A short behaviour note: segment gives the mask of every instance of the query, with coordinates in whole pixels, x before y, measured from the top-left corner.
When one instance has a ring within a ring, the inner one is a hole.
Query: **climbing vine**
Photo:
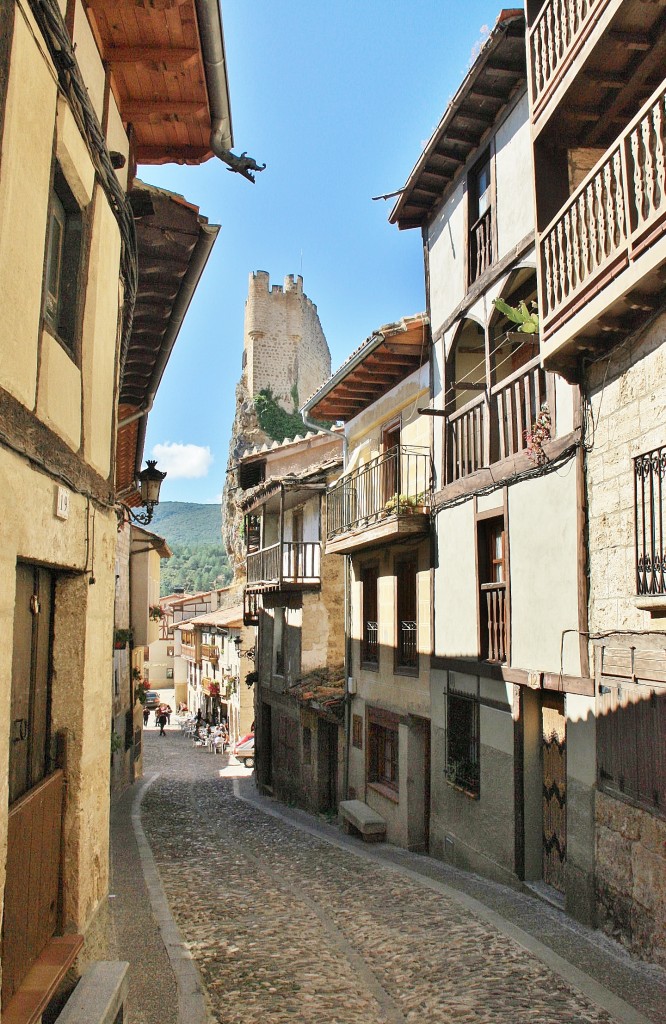
[[[267,387],[261,390],[255,397],[254,402],[260,427],[272,440],[282,443],[286,439],[291,439],[298,435],[304,435],[308,430],[298,410],[298,392],[294,386],[291,397],[294,402],[294,410],[290,413],[285,411],[274,397],[271,387]]]

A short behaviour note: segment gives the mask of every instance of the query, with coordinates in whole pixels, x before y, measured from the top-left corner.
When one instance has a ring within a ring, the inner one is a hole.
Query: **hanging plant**
[[[214,682],[209,684],[209,695],[212,697],[216,697],[220,695],[220,687],[218,683]]]
[[[493,304],[498,311],[502,313],[513,323],[517,324],[516,331],[521,333],[532,334],[539,334],[539,316],[536,310],[536,303],[531,303],[535,311],[530,313],[524,300],[519,302],[518,307],[514,307],[510,305],[503,300],[498,298],[493,300]]]
[[[127,647],[128,643],[131,644],[133,635],[131,629],[123,629],[117,628],[114,632],[114,648],[118,650],[124,649]]]
[[[551,439],[551,418],[548,403],[543,403],[540,411],[530,430],[525,431],[526,452],[531,461],[540,467],[549,460],[542,446]]]
[[[160,605],[154,605],[149,607],[149,615],[150,619],[154,621],[158,621],[162,619],[164,614],[162,609]]]

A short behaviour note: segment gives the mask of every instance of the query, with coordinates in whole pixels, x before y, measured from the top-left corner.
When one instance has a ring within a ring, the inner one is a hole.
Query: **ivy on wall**
[[[294,403],[294,412],[288,413],[282,408],[274,397],[271,387],[263,388],[255,397],[254,402],[260,428],[273,440],[281,443],[286,439],[291,439],[298,435],[304,435],[308,430],[298,410],[298,394],[296,387],[292,388],[291,396]]]

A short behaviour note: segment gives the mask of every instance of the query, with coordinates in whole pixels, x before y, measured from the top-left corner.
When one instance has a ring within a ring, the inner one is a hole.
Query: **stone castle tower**
[[[231,433],[227,472],[222,501],[223,536],[236,581],[244,569],[245,552],[241,534],[242,521],[236,502],[239,486],[236,469],[239,459],[249,450],[275,441],[260,428],[253,401],[262,390],[270,388],[274,398],[286,412],[292,413],[330,376],[331,364],[330,354],[315,305],[304,293],[302,277],[286,276],[283,285],[270,285],[269,273],[262,271],[250,273],[245,312],[242,374],[236,389],[236,411]]]

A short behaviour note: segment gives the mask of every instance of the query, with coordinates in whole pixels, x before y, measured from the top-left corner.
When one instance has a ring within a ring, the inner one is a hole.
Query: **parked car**
[[[233,751],[234,756],[240,760],[244,761],[245,767],[250,769],[254,767],[255,761],[255,740],[254,733],[250,733],[238,741]]]
[[[147,690],[145,695],[146,699],[144,707],[150,710],[153,710],[159,706],[161,702],[159,693],[155,690]]]

